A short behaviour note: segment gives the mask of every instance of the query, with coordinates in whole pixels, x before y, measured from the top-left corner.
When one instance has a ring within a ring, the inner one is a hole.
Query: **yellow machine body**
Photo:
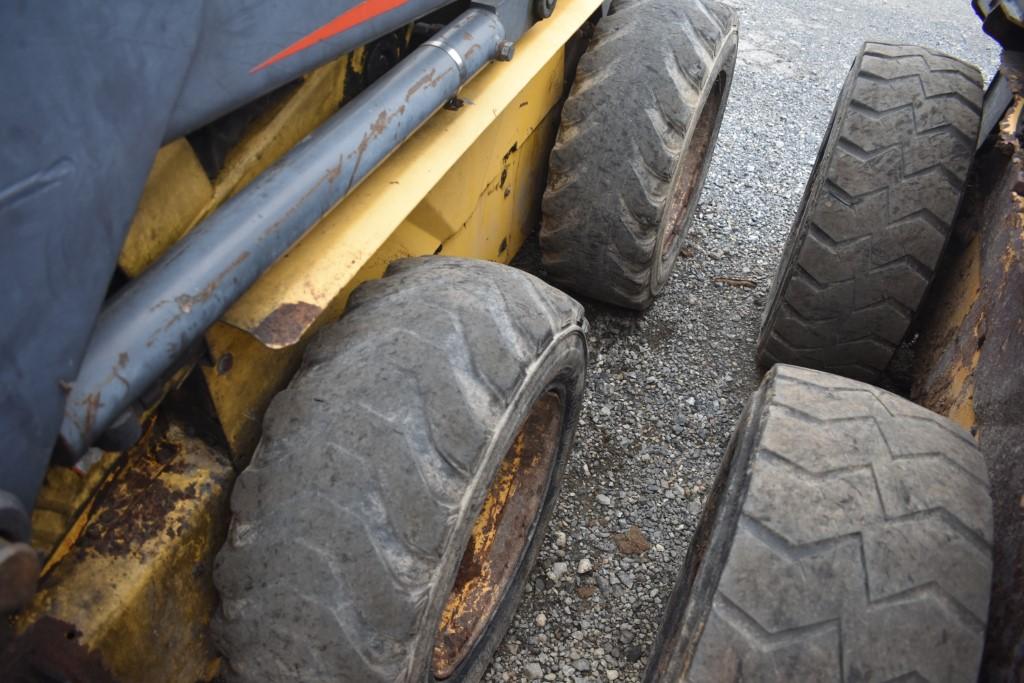
[[[262,415],[273,396],[289,382],[312,333],[341,316],[351,291],[363,281],[381,276],[391,260],[434,253],[509,262],[537,224],[547,164],[566,84],[565,47],[600,6],[600,0],[560,0],[552,17],[534,25],[518,43],[513,61],[491,64],[460,91],[456,106],[439,111],[315,226],[307,236],[272,267],[206,334],[206,353],[176,375],[163,390],[170,398],[152,410],[144,438],[127,452],[102,454],[88,473],[53,466],[33,516],[33,544],[49,556],[34,603],[18,616],[15,626],[20,633],[68,641],[77,654],[105,668],[116,681],[194,682],[215,677],[221,666],[207,627],[218,602],[211,578],[214,557],[228,529],[228,497],[234,476],[247,462],[259,440]],[[358,50],[314,71],[254,122],[211,182],[186,140],[172,141],[159,152],[118,264],[126,277],[137,277],[171,245],[330,116],[345,98],[346,76],[362,71],[364,55]],[[207,416],[203,426],[189,419],[189,412],[164,407],[184,403]]]

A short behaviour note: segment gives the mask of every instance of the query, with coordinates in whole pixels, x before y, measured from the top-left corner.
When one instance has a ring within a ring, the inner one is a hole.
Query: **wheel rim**
[[[681,240],[685,235],[689,217],[699,188],[711,156],[711,149],[724,98],[726,79],[722,73],[711,89],[701,111],[688,145],[688,150],[683,157],[677,170],[671,186],[661,231],[660,262],[663,272],[675,257]]]
[[[481,512],[474,523],[471,536],[463,554],[454,585],[446,603],[435,636],[431,671],[436,679],[447,679],[463,662],[479,641],[500,605],[526,554],[540,518],[550,485],[550,474],[561,440],[564,405],[562,396],[550,390],[537,400],[502,460],[488,490]]]

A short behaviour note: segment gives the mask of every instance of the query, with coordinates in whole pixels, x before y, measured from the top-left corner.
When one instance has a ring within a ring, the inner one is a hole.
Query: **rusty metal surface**
[[[927,301],[919,331],[911,398],[924,406],[951,417],[974,432],[988,464],[993,496],[995,533],[993,585],[982,680],[1020,680],[1024,675],[1024,259],[1024,153],[1021,148],[1020,116],[1024,102],[1019,96],[1020,74],[1009,80],[1018,87],[1018,96],[1001,123],[999,140],[979,154],[972,183],[945,263]]]
[[[530,182],[543,182],[543,171],[537,174],[523,144],[546,117],[563,92],[561,49],[600,4],[599,0],[574,0],[559,3],[552,17],[533,26],[518,43],[513,61],[492,64],[460,90],[461,108],[438,112],[310,232],[286,257],[278,261],[224,316],[223,321],[250,333],[275,348],[299,342],[312,326],[290,317],[269,326],[263,324],[282,306],[301,302],[327,311],[362,269],[368,267],[391,236],[409,223],[437,238],[433,248],[449,238],[455,241],[441,253],[464,254],[480,258],[507,260],[498,248],[503,238],[508,238],[508,252],[519,239],[518,228],[499,236],[511,222],[500,205],[511,187],[508,201],[531,204]],[[483,186],[500,187],[492,168],[515,144],[519,147],[509,160],[507,182],[493,195],[482,196]],[[261,329],[274,329],[273,338],[261,339]],[[473,227],[481,236],[470,238],[463,227]],[[556,78],[548,78],[556,58],[559,71]],[[545,166],[548,150],[542,152]]]
[[[674,245],[685,236],[684,232],[688,218],[691,213],[694,191],[702,182],[709,160],[709,153],[712,149],[717,127],[723,113],[722,108],[726,87],[725,75],[712,89],[699,115],[700,117],[691,137],[685,145],[686,153],[683,157],[678,168],[670,190],[670,203],[665,215],[665,224],[661,228],[660,259],[664,261],[675,256],[676,251]]]
[[[519,568],[532,539],[550,484],[550,476],[561,435],[561,419],[564,412],[561,397],[550,391],[538,399],[501,463],[491,484],[461,561],[456,579],[438,626],[433,653],[433,675],[439,679],[448,678],[468,656],[493,618]]]
[[[235,472],[222,455],[173,424],[154,428],[141,443],[123,456],[125,463],[104,484],[47,563],[32,605],[15,619],[16,631],[28,636],[35,625],[52,619],[73,625],[77,644],[99,657],[105,667],[120,681],[189,683],[210,678],[218,660],[206,627],[217,601],[211,578],[212,556],[224,538],[227,522],[227,495]]]

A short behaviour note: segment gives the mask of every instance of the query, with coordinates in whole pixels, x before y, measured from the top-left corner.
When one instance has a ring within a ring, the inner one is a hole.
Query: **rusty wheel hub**
[[[433,651],[432,672],[436,679],[447,679],[472,651],[500,606],[509,586],[517,574],[535,531],[549,489],[550,477],[562,432],[563,398],[550,390],[537,400],[502,461],[490,486],[480,514],[474,524],[471,537],[465,549],[454,585],[439,622]]]
[[[666,209],[661,230],[660,260],[663,266],[676,254],[678,241],[685,235],[685,229],[697,186],[710,159],[711,145],[723,100],[725,89],[725,79],[721,75],[708,96],[700,113],[697,123],[672,183],[669,196],[669,203]]]

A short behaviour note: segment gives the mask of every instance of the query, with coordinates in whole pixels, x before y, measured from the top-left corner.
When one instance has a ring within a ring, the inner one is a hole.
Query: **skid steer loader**
[[[645,308],[665,284],[695,208],[729,92],[737,44],[735,13],[710,0],[480,0],[189,0],[174,3],[5,3],[0,10],[4,102],[0,110],[0,272],[4,321],[0,346],[0,607],[4,613],[0,678],[15,681],[319,681],[479,680],[510,619],[552,509],[580,408],[588,350],[582,308],[562,291],[506,266],[538,223],[545,266],[555,284],[623,306]]]

